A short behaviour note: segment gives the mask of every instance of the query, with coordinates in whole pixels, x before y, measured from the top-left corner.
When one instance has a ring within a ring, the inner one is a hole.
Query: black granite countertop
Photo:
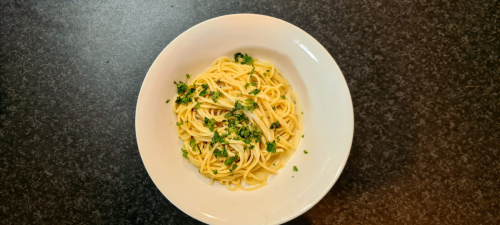
[[[220,15],[248,12],[273,16],[295,24],[316,38],[331,54],[343,72],[352,95],[355,115],[355,132],[351,153],[343,174],[330,192],[313,208],[289,224],[500,224],[500,1],[385,1],[340,0],[336,1],[223,1],[117,1],[62,1],[0,0],[0,224],[195,224],[199,223],[173,206],[156,188],[143,166],[136,143],[134,125],[136,100],[145,74],[159,52],[178,35],[195,24]]]

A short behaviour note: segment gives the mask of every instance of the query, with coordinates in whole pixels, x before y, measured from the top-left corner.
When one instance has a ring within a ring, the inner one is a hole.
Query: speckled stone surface
[[[129,1],[56,1],[0,0],[0,224],[199,224],[174,206],[155,187],[144,168],[136,145],[134,125],[135,105],[142,81],[150,65],[162,49],[178,35],[195,24],[220,15],[248,12],[274,16],[296,25],[312,35],[328,50],[343,71],[352,95],[355,115],[355,133],[350,157],[343,173],[331,191],[312,209],[288,224],[500,224],[500,1],[385,1],[340,0],[336,1]]]

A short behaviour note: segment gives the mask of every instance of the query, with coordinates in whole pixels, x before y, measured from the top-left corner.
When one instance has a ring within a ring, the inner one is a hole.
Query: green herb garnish
[[[188,158],[187,155],[188,157],[188,151],[184,149],[184,145],[182,149],[181,147],[182,154],[183,152],[183,157]]]
[[[213,92],[212,97],[212,98],[215,104],[216,102],[217,104],[217,99],[221,97],[222,95],[223,94],[219,91],[215,92]]]
[[[209,119],[205,117],[204,120],[204,126],[208,127],[209,128],[212,133],[216,127],[216,125],[217,121],[213,118]]]
[[[298,169],[296,166],[295,166],[293,166],[293,171],[296,171],[297,173]]]
[[[226,157],[228,156],[227,149],[226,150],[225,146],[223,146],[223,150],[222,151],[218,149],[214,150],[214,153],[213,153],[216,158],[220,157],[218,156],[222,157]]]
[[[239,58],[244,56],[239,52],[237,52],[234,56],[234,61],[237,62],[238,62]]]
[[[244,87],[245,89],[246,91],[247,89],[250,85],[249,83],[246,83]]]
[[[180,95],[176,98],[175,103],[180,104],[186,104],[190,102],[192,102],[192,96],[196,89],[194,88],[190,88],[188,92],[187,92],[182,96],[179,94]],[[184,90],[183,94],[185,92]],[[186,87],[187,89],[187,86]]]
[[[308,154],[308,151],[304,150],[304,152],[303,150],[304,154]]]
[[[246,127],[242,127],[242,129],[241,127],[238,133],[238,135],[245,139],[251,135],[251,131]]]
[[[246,54],[246,52],[244,56],[242,53],[238,52],[234,55],[235,62],[238,62],[240,57],[241,59],[242,57],[242,61],[241,64],[243,64],[252,65],[254,61],[254,59]]]
[[[177,122],[176,125],[178,126],[180,126],[184,123],[182,122]]]
[[[282,99],[286,99],[286,98],[283,94],[281,97]]]
[[[195,139],[191,139],[190,142],[190,146],[191,146],[193,151],[195,151],[197,146],[198,149],[200,154],[201,154],[201,150],[197,144],[196,145],[196,141]]]
[[[216,144],[214,143],[230,144],[228,142],[223,139],[228,135],[226,135],[220,136],[218,132],[217,133],[217,129],[214,133],[214,137],[212,139],[211,145],[212,147]]]
[[[276,142],[274,139],[272,143],[271,142],[267,142],[266,144],[267,146],[266,151],[271,153],[276,154]]]
[[[246,54],[242,57],[242,61],[241,64],[243,64],[252,65],[254,61],[254,59],[253,58],[249,56],[245,53]]]
[[[166,101],[167,105],[170,101],[170,99],[169,99]]]
[[[203,90],[200,92],[199,96],[204,96],[208,94],[207,91],[208,87],[209,88],[208,84],[202,84],[202,86]]]
[[[235,102],[235,109],[238,110],[244,109],[244,106],[239,102],[241,101],[237,100]]]
[[[188,87],[186,84],[181,81],[178,83],[174,81],[174,83],[177,87],[177,92],[178,94],[182,94],[182,93],[186,92],[186,91]]]
[[[252,91],[248,93],[250,94],[256,95],[262,90],[259,89],[255,89]]]
[[[217,175],[218,171],[217,170],[213,170],[213,174],[216,175]]]
[[[186,74],[187,79],[191,78],[190,77],[190,75],[188,74]]]
[[[228,166],[235,162],[239,159],[239,156],[236,154],[237,155],[227,158],[224,162],[225,165]]]
[[[279,121],[272,123],[270,127],[270,129],[275,129],[279,127],[280,125]]]
[[[201,103],[199,102],[197,102],[197,103],[194,108],[196,109],[194,110],[198,110],[201,106]]]
[[[258,106],[256,102],[254,100],[250,99],[246,99],[245,102],[247,106],[245,107],[243,108],[247,110],[248,110],[253,113],[253,112]]]
[[[230,167],[230,172],[232,173],[237,167],[236,163],[235,165],[234,163],[231,169]]]

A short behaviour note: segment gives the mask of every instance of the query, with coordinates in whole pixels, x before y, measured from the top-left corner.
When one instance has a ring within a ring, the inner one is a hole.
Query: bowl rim
[[[162,54],[167,50],[169,46],[174,45],[189,31],[193,30],[205,24],[216,20],[225,19],[230,17],[253,16],[277,21],[278,22],[291,27],[304,34],[316,43],[320,47],[320,51],[324,51],[329,57],[331,61],[339,71],[344,81],[343,85],[346,85],[347,95],[351,107],[349,109],[352,120],[351,122],[352,126],[352,132],[350,136],[349,148],[346,153],[346,156],[340,166],[337,173],[328,186],[314,201],[303,208],[298,212],[282,219],[282,220],[277,223],[282,224],[288,222],[300,216],[309,210],[322,200],[326,194],[330,191],[341,175],[349,157],[352,146],[354,134],[354,112],[353,108],[352,97],[344,75],[336,62],[326,48],[315,38],[299,27],[293,24],[278,18],[272,16],[250,13],[237,13],[233,14],[229,14],[215,17],[201,22],[191,27],[184,31],[167,44],[163,49],[156,57],[149,68],[144,78],[137,98],[134,127],[136,132],[136,138],[137,148],[141,157],[141,159],[150,179],[152,180],[156,187],[169,202],[184,213],[197,220],[203,223],[206,223],[204,221],[188,213],[174,203],[170,201],[163,191],[158,186],[154,179],[152,178],[143,158],[143,154],[140,149],[139,144],[138,132],[137,128],[138,120],[137,114],[143,93],[143,87],[153,66],[159,59]]]

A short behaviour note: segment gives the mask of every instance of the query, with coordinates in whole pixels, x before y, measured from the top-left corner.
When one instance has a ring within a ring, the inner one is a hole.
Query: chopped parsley
[[[208,87],[209,88],[208,84],[202,84],[202,86],[203,90],[200,92],[199,96],[204,96],[208,94],[207,91]]]
[[[293,171],[296,171],[297,173],[298,169],[296,166],[295,166],[293,166]]]
[[[239,156],[236,154],[237,155],[227,158],[224,162],[225,165],[228,166],[235,162],[239,159]]]
[[[184,145],[182,149],[181,147],[182,154],[183,152],[183,157],[188,158],[187,155],[188,157],[188,151],[184,149]]]
[[[213,170],[213,174],[216,175],[217,175],[218,171],[217,170]]]
[[[308,151],[304,150],[304,152],[303,150],[304,154],[308,154]]]
[[[252,81],[254,80],[252,80],[250,81],[252,86],[256,87],[257,85],[258,84]]]
[[[267,74],[265,73],[263,73],[264,77],[267,77]]]
[[[266,143],[267,147],[266,151],[271,153],[276,154],[276,142],[274,139],[272,143],[270,142],[268,142]]]
[[[231,169],[230,167],[230,172],[232,173],[237,167],[236,163],[235,165],[234,163]]]
[[[257,126],[254,125],[252,130],[252,134],[251,138],[252,138],[256,141],[254,142],[259,142],[263,135],[263,133],[262,132],[258,130]]]
[[[248,74],[252,75],[254,72],[255,71],[255,67],[253,66],[251,67],[253,67],[250,73]]]
[[[253,113],[253,112],[258,106],[256,102],[254,100],[250,99],[246,99],[245,101],[247,106],[243,108],[247,110],[248,110]]]
[[[279,143],[280,139],[280,136],[277,136],[277,140]]]
[[[190,102],[192,102],[192,96],[196,89],[194,88],[190,88],[188,92],[187,92],[182,96],[180,96],[181,92],[175,101],[175,103],[180,104],[186,104]],[[183,94],[185,92],[184,90]],[[187,89],[187,86],[186,87]]]
[[[181,81],[178,83],[174,81],[174,83],[177,87],[177,94],[183,94],[188,88],[188,86],[184,83]]]
[[[259,89],[255,89],[252,91],[248,93],[250,94],[256,95],[262,90]]]
[[[266,72],[270,72],[270,70],[266,70]]]
[[[283,94],[281,97],[282,99],[286,99],[286,98]]]
[[[190,77],[190,75],[188,74],[186,74],[187,79],[191,78]]]
[[[254,61],[254,59],[253,58],[249,56],[245,53],[245,54],[242,58],[243,60],[241,64],[243,64],[252,65]]]
[[[225,146],[223,146],[223,150],[222,151],[218,149],[214,150],[214,153],[213,153],[216,158],[221,157],[226,157],[228,156],[227,149],[226,150]]]
[[[196,151],[196,146],[198,149],[200,154],[201,154],[201,150],[197,144],[196,145],[196,141],[195,139],[191,139],[190,142],[190,146],[191,146],[193,151]]]
[[[219,78],[216,82],[217,84],[220,83],[220,79]]]
[[[216,125],[217,121],[213,118],[209,119],[205,117],[204,120],[204,126],[208,127],[209,128],[212,133],[216,127]]]
[[[252,145],[248,148],[250,149],[254,149],[255,147],[255,145]]]
[[[182,122],[177,122],[176,125],[178,126],[180,126],[184,123]]]
[[[223,94],[219,91],[215,92],[213,92],[212,97],[212,98],[215,104],[216,102],[217,104],[217,99],[221,97],[222,95]]]
[[[201,103],[199,102],[197,102],[197,103],[194,108],[196,109],[194,110],[198,110],[201,106]]]
[[[304,114],[303,111],[302,114]]]
[[[276,107],[274,106],[271,108],[275,111],[276,111]]]
[[[223,139],[227,136],[224,136],[226,135],[220,136],[217,131],[214,132],[214,137],[212,139],[211,145],[212,147],[216,144],[214,143],[230,144],[228,142]]]
[[[261,116],[260,120],[263,120],[263,116]]]
[[[247,89],[250,85],[249,83],[246,83],[244,87],[245,89],[246,91]]]
[[[238,52],[236,53],[235,53],[234,57],[234,61],[237,62],[238,62],[239,58],[244,56],[239,52]]]
[[[304,135],[302,135],[302,138],[304,138]]]
[[[275,129],[279,127],[280,125],[279,121],[272,123],[270,127],[270,129]]]
[[[241,101],[237,100],[235,102],[235,109],[238,110],[244,109],[244,106],[239,102]]]
[[[251,131],[246,127],[242,127],[242,129],[241,127],[238,133],[238,135],[245,139],[251,135]]]
[[[246,52],[244,56],[242,53],[238,52],[234,55],[235,62],[238,62],[240,57],[242,60],[241,64],[243,64],[252,65],[254,61],[254,59],[246,54]]]
[[[167,105],[170,101],[170,99],[169,99],[166,101]]]

